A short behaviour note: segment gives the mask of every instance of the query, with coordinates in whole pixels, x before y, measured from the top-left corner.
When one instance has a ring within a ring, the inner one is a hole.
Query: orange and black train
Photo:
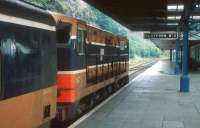
[[[129,47],[127,38],[123,36],[115,35],[110,32],[103,30],[87,24],[83,21],[54,12],[50,12],[31,4],[16,0],[0,0],[0,50],[1,54],[0,59],[0,108],[0,128],[34,128],[53,127],[57,128],[64,127],[81,115],[93,107],[128,82],[128,62],[129,58],[128,51]]]

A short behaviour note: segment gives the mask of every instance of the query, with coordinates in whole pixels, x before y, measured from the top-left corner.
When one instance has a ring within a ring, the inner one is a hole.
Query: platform
[[[200,74],[196,73],[191,73],[191,89],[190,93],[179,93],[179,80],[180,76],[173,75],[173,65],[167,61],[160,61],[140,75],[133,81],[120,93],[111,100],[91,116],[78,125],[77,128],[200,128],[200,83]]]

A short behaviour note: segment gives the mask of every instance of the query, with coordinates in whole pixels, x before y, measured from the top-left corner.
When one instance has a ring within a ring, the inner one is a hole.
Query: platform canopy
[[[124,25],[130,29],[134,31],[158,31],[156,30],[163,31],[170,31],[174,30],[175,31],[178,24],[181,18],[182,13],[184,9],[184,2],[192,1],[191,2],[195,1],[198,6],[199,0],[83,0],[85,1],[103,12],[110,16]],[[196,11],[192,13],[197,17],[194,18],[199,18],[200,16],[198,17],[199,12],[197,11]]]

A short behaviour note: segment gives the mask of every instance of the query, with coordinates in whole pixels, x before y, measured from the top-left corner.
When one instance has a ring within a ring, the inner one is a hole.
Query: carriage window
[[[86,31],[84,30],[78,30],[77,39],[77,52],[80,54],[84,54],[85,50],[84,49],[85,45]]]
[[[2,64],[1,75],[2,99],[4,99],[23,94],[44,88],[49,87],[49,85],[52,85],[56,82],[51,78],[55,78],[55,55],[54,53],[56,52],[54,44],[55,42],[55,34],[46,30],[37,29],[19,25],[7,23],[0,22],[0,40],[1,48],[0,46],[1,54],[1,66]]]
[[[70,39],[71,31],[71,25],[69,24],[60,23],[57,27],[56,35],[57,41],[58,44],[62,44],[67,43],[65,44],[69,43]]]

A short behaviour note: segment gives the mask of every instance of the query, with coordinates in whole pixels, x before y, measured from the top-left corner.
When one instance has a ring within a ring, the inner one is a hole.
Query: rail
[[[131,75],[140,71],[142,71],[147,68],[151,66],[156,62],[159,60],[156,59],[148,59],[144,60],[135,60],[134,62],[134,60],[129,63],[129,75]]]

